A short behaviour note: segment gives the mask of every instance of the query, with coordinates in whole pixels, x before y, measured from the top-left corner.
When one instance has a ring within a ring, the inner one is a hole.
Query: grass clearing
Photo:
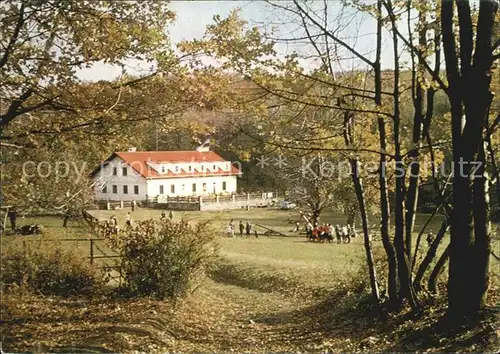
[[[4,294],[2,336],[5,351],[30,351],[41,347],[43,351],[86,352],[127,352],[141,350],[151,352],[299,352],[461,351],[466,350],[484,351],[492,348],[490,334],[493,327],[486,321],[482,327],[458,336],[452,333],[448,336],[436,335],[434,323],[444,312],[444,304],[439,305],[425,321],[403,321],[401,315],[381,321],[366,309],[367,280],[363,240],[360,236],[349,244],[309,243],[303,237],[224,237],[224,231],[230,219],[247,221],[267,226],[290,235],[293,225],[288,224],[288,211],[255,209],[220,212],[174,212],[174,220],[210,221],[219,236],[221,264],[195,293],[174,303],[144,299],[80,298],[62,300],[56,297],[43,297],[27,294]],[[62,228],[62,219],[44,217],[25,220],[46,225],[52,235],[64,237],[86,237],[87,231],[78,227]],[[132,213],[133,219],[160,218],[161,210],[139,209]],[[120,224],[124,223],[126,210],[116,211],[92,211],[94,215],[104,219],[116,214]],[[374,237],[373,244],[375,258],[381,260],[384,256],[380,238]],[[322,219],[333,224],[345,222],[344,216],[326,213]],[[8,236],[2,238],[2,243],[25,239],[36,239],[40,236]],[[496,302],[497,285],[495,281],[491,284],[490,301]],[[497,261],[492,259],[492,280],[498,277]],[[418,215],[416,231],[422,226],[428,215]],[[436,233],[442,217],[437,216],[430,226]],[[67,247],[76,247],[81,242],[69,242]],[[414,332],[424,333],[416,339]],[[296,219],[297,213],[292,211],[292,217]]]

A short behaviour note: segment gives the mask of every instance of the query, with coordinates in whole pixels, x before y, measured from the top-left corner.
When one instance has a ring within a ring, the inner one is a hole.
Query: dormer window
[[[179,166],[175,166],[175,171],[176,173],[179,172]]]
[[[213,171],[217,170],[216,169],[216,165],[214,163],[213,167]]]
[[[201,171],[204,171],[204,165],[202,163],[201,167]]]
[[[188,167],[188,171],[191,172],[192,172],[192,167],[190,164]]]
[[[161,172],[164,173],[165,172],[165,168],[163,165],[161,168]]]

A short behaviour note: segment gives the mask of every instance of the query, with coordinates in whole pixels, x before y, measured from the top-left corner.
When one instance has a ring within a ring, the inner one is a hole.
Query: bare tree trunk
[[[472,22],[470,4],[466,1],[457,1],[459,30],[460,50],[456,48],[454,24],[454,2],[442,0],[441,20],[443,42],[449,86],[447,93],[450,99],[452,119],[453,160],[455,164],[455,171],[453,185],[453,214],[451,228],[450,259],[448,289],[448,315],[455,324],[468,317],[475,317],[484,306],[488,280],[489,251],[490,247],[488,215],[487,178],[478,178],[473,182],[473,163],[482,162],[484,167],[484,129],[487,123],[492,94],[490,90],[491,78],[491,69],[493,62],[493,47],[492,43],[495,14],[498,9],[498,2],[493,0],[480,1],[476,36]],[[460,54],[460,72],[458,66],[457,53]],[[462,118],[465,117],[465,124],[462,129]]]
[[[414,112],[412,142],[412,148],[408,154],[410,161],[410,177],[406,200],[406,225],[405,229],[406,233],[405,237],[407,257],[412,264],[412,234],[414,227],[418,201],[420,164],[419,159],[421,143],[422,126],[424,115],[423,109],[424,103],[423,72],[423,60],[425,60],[423,56],[419,56],[418,67],[413,67],[412,70],[417,72],[414,82],[415,88],[415,96],[413,99]],[[427,35],[425,12],[419,12],[419,23],[420,29],[418,33],[419,41],[419,45],[422,49],[426,44],[426,33]],[[427,112],[427,117],[433,114],[428,112]]]
[[[424,258],[417,271],[413,284],[416,291],[420,291],[422,287],[421,283],[425,273],[432,262],[436,256],[437,250],[449,227],[449,222],[447,217],[443,222],[437,235],[435,239],[430,246]]]
[[[321,211],[319,209],[315,208],[316,209],[313,209],[312,213],[313,225],[317,225],[319,224],[319,220]]]
[[[438,293],[437,288],[437,281],[439,277],[443,270],[447,260],[448,260],[450,251],[450,245],[448,245],[443,253],[438,260],[431,273],[429,277],[428,284],[428,289],[431,293],[436,294]]]
[[[487,143],[487,149],[491,164],[492,168],[493,180],[495,181],[496,191],[496,210],[490,210],[491,215],[494,221],[500,221],[500,172],[497,163],[495,152],[492,145],[491,138],[490,134],[488,133],[485,139]],[[498,113],[497,119],[500,119],[500,113]],[[490,203],[490,209],[492,204]]]
[[[453,2],[442,0],[442,23],[443,43],[449,87],[448,93],[451,106],[454,175],[453,182],[453,209],[450,236],[450,252],[448,290],[448,312],[450,316],[459,319],[468,313],[470,283],[472,279],[470,270],[472,247],[472,229],[473,221],[471,200],[472,196],[471,184],[469,180],[468,165],[464,166],[467,171],[457,170],[461,165],[463,153],[461,147],[463,110],[460,89],[460,75],[458,69],[457,51],[455,41],[455,32],[453,28]]]
[[[392,7],[392,2],[388,0],[385,4],[388,10],[392,28],[394,57],[394,88],[393,97],[394,101],[393,106],[393,137],[394,141],[396,169],[395,173],[396,185],[395,192],[396,196],[395,207],[395,233],[394,244],[397,260],[399,284],[399,294],[401,299],[407,299],[413,310],[418,310],[418,305],[415,292],[411,280],[410,265],[405,247],[405,171],[404,164],[401,153],[400,134],[400,94],[399,90],[400,78],[399,51],[396,19]]]
[[[489,216],[489,197],[488,193],[489,183],[489,177],[485,167],[486,160],[485,155],[485,148],[484,143],[481,146],[478,160],[481,164],[474,177],[473,194],[474,225],[475,229],[475,237],[474,252],[475,262],[474,273],[475,287],[476,294],[474,298],[475,302],[475,311],[479,311],[485,306],[486,302],[487,293],[489,286],[489,280],[491,244],[491,228]]]
[[[372,295],[373,299],[378,302],[380,298],[375,267],[374,262],[370,236],[368,228],[368,218],[366,209],[366,205],[361,177],[359,175],[358,164],[358,160],[351,159],[350,161],[352,173],[352,178],[359,205],[362,224],[364,239],[364,244],[368,268]]]
[[[364,240],[364,244],[368,269],[371,289],[373,299],[378,303],[380,299],[379,289],[378,287],[376,271],[374,261],[370,234],[369,236],[368,219],[364,190],[361,177],[359,173],[358,160],[352,158],[348,160],[350,161],[352,179],[358,203],[361,218]],[[347,147],[354,145],[352,132],[353,116],[350,112],[346,112],[344,116],[344,140]]]
[[[64,215],[63,220],[63,227],[66,228],[69,220],[70,218],[70,216],[68,215]]]
[[[386,170],[387,160],[386,155],[380,153],[379,170],[380,203],[381,217],[380,228],[383,245],[387,256],[388,268],[388,288],[389,306],[396,307],[400,304],[398,284],[397,263],[394,247],[390,239],[389,229],[390,221],[390,208]],[[383,21],[382,10],[382,0],[377,0],[377,27],[376,50],[376,57],[374,65],[375,97],[375,102],[377,106],[382,107],[382,87],[381,64],[382,36]],[[387,152],[387,139],[384,118],[379,116],[377,120],[378,125],[380,150],[383,152]]]
[[[397,260],[394,246],[391,241],[389,232],[390,216],[390,209],[386,171],[386,156],[382,154],[380,155],[379,170],[379,179],[381,210],[381,218],[380,227],[382,242],[387,256],[388,268],[388,290],[389,302],[391,307],[395,307],[400,303],[398,284]],[[381,151],[386,151],[386,135],[384,118],[378,118],[379,138]]]

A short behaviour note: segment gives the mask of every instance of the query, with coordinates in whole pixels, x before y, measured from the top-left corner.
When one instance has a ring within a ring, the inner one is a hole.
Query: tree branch
[[[301,7],[297,0],[293,0],[295,6],[299,9],[300,13],[304,14],[309,20],[330,38],[338,43],[368,65],[373,68],[374,67],[374,63],[343,41],[334,35],[326,28],[320,24],[314,19],[310,15],[310,14]]]

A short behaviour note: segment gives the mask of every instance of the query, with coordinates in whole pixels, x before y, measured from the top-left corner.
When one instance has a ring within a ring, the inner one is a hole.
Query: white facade
[[[235,193],[237,188],[237,176],[201,176],[199,177],[157,178],[147,180],[147,195],[155,197],[159,195],[176,196],[195,196],[226,193]]]
[[[162,175],[162,167],[165,166],[165,172],[178,173],[181,169],[187,172],[191,165],[194,174],[198,173],[202,175],[185,176],[181,177],[173,176],[164,176],[146,177],[142,175],[119,157],[115,157],[103,164],[99,171],[94,174],[94,179],[97,183],[94,188],[96,200],[113,201],[129,201],[134,200],[139,201],[163,195],[168,197],[181,196],[200,196],[214,194],[237,193],[237,175],[217,176],[210,176],[211,171],[218,168],[224,171],[230,171],[230,162],[206,162],[200,163],[192,162],[169,164],[154,164],[148,163],[152,168]]]
[[[98,181],[95,187],[95,192],[96,200],[105,200],[116,201],[145,200],[147,193],[147,180],[132,168],[122,161],[119,157],[116,157],[105,164],[95,176]],[[124,170],[126,170],[126,175],[124,175]]]

